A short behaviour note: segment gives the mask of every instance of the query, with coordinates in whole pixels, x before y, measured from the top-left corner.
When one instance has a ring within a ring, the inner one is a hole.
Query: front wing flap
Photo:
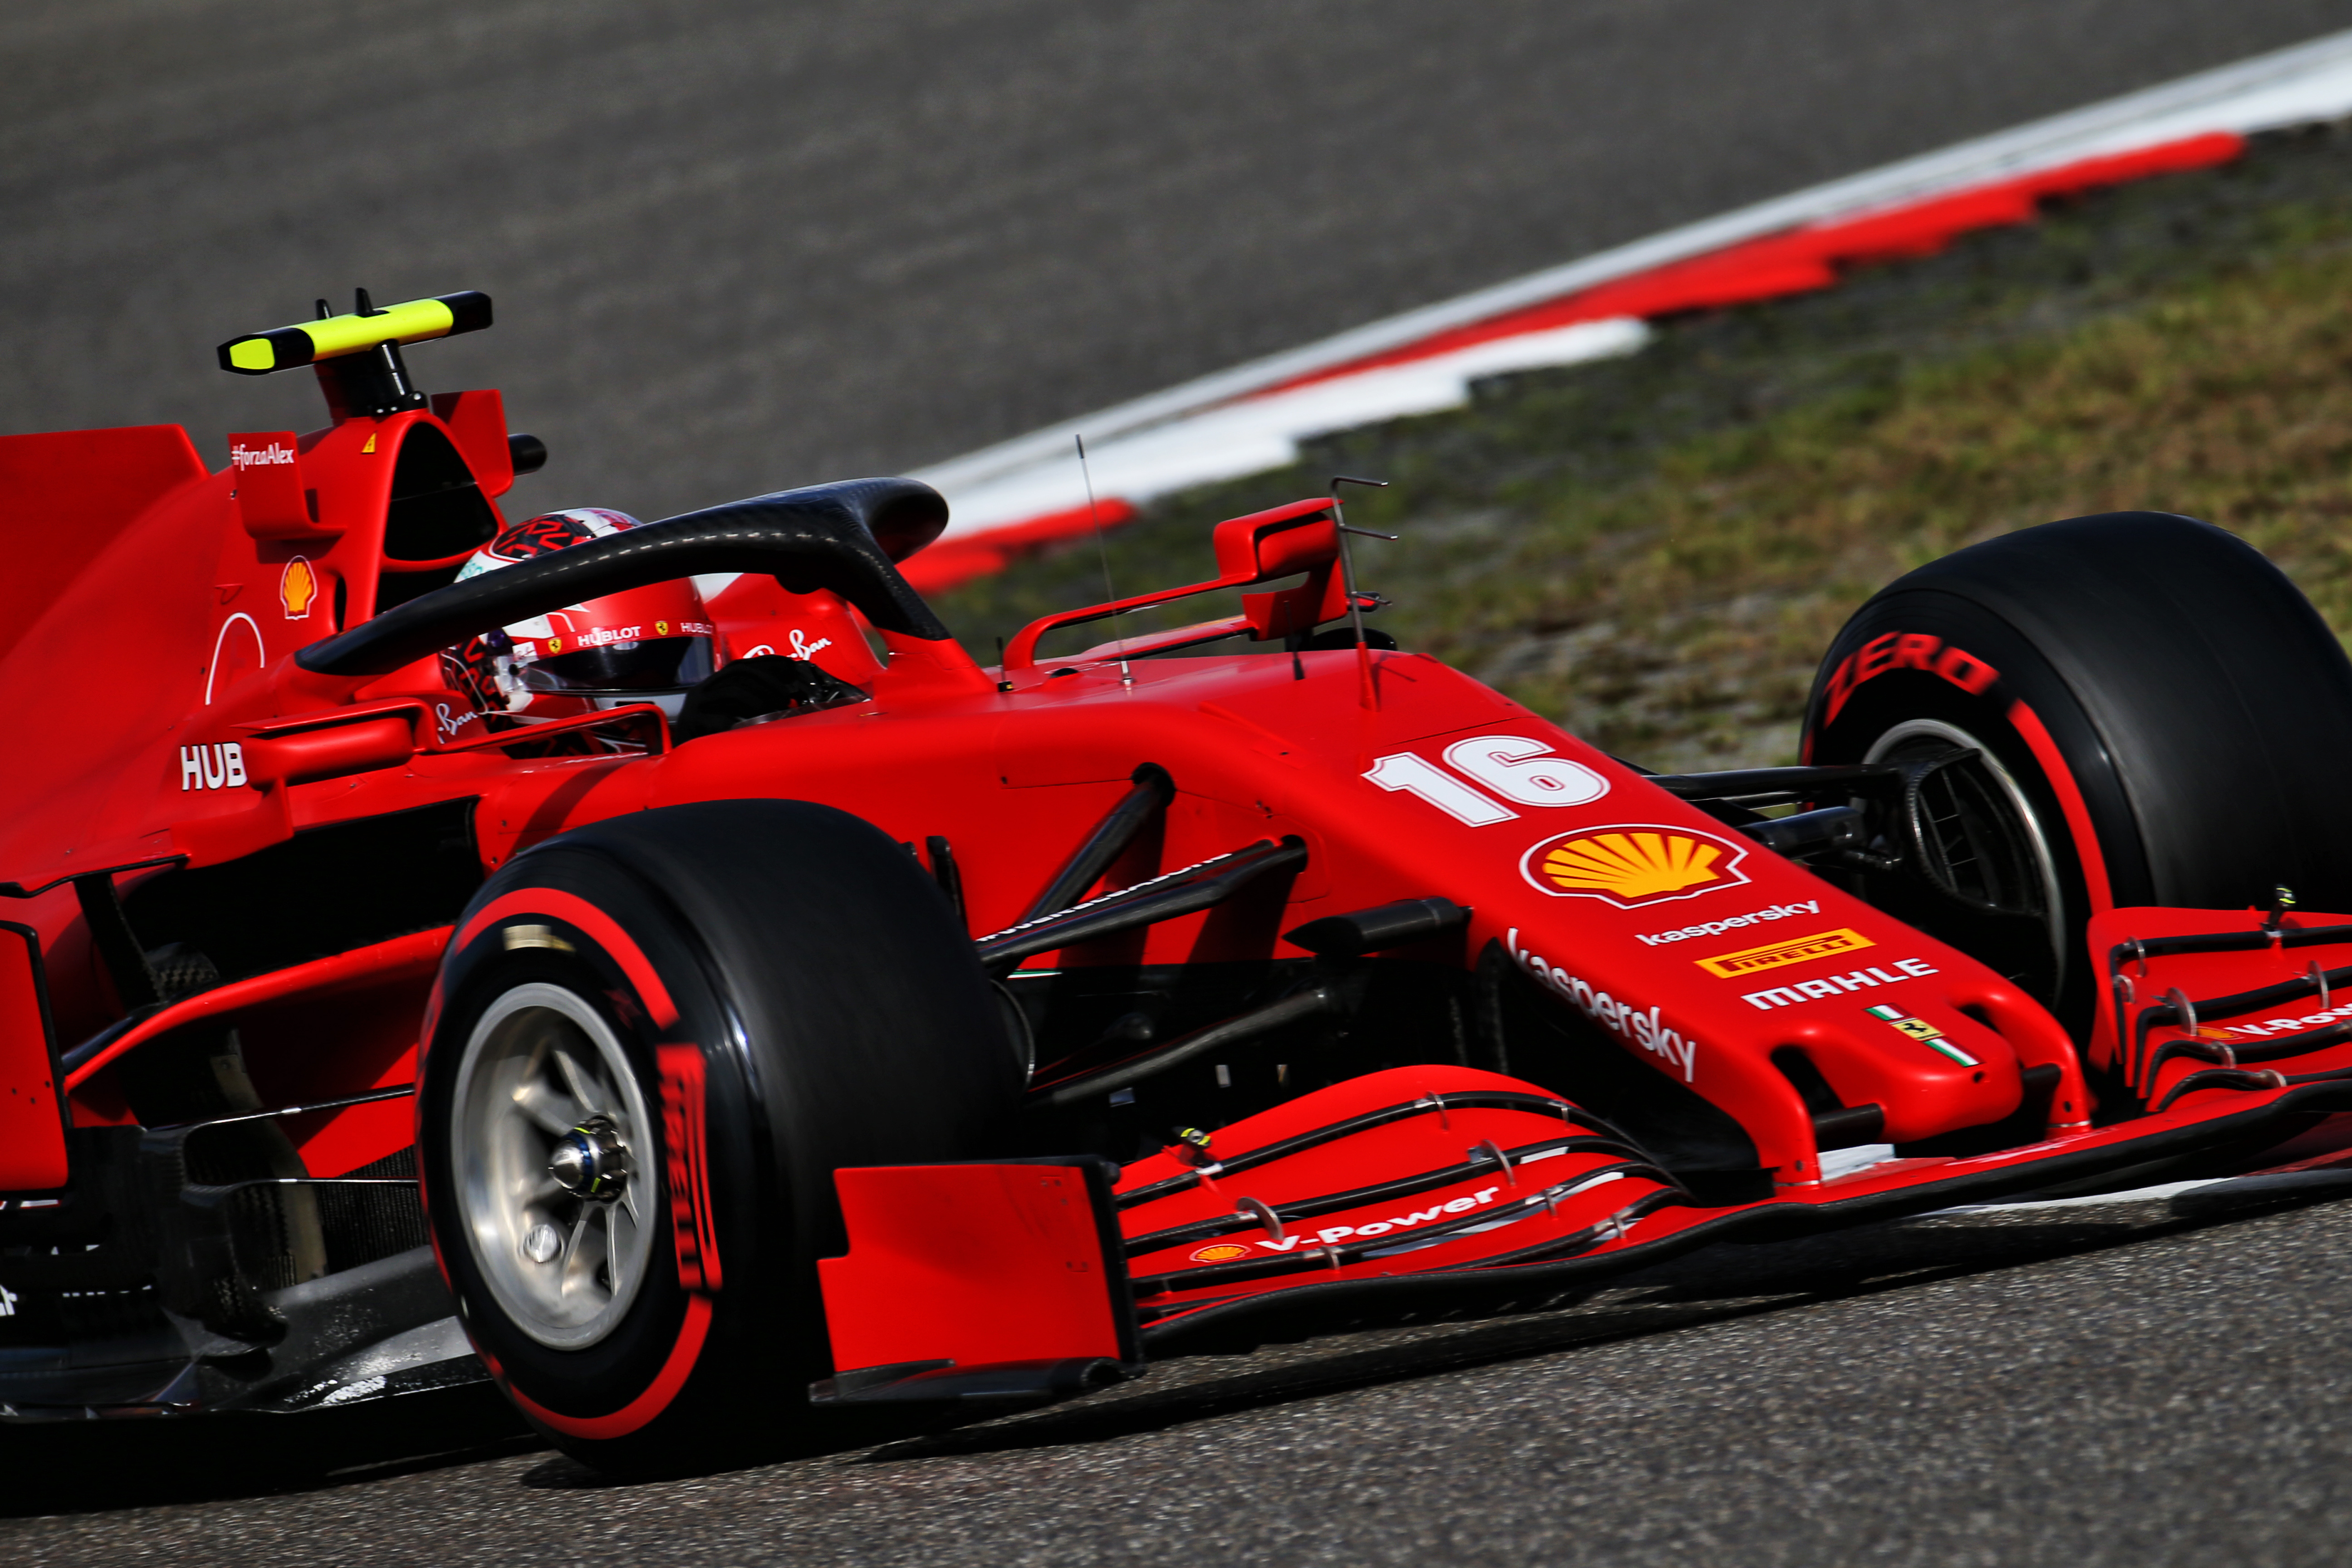
[[[1890,1146],[1846,1173],[1746,1204],[1705,1205],[1621,1131],[1538,1085],[1462,1067],[1394,1068],[1324,1089],[1116,1170],[1094,1157],[837,1172],[851,1249],[820,1264],[838,1375],[815,1386],[819,1402],[1054,1396],[1099,1384],[1207,1330],[1282,1308],[1341,1316],[1375,1298],[1418,1309],[1429,1299],[1510,1298],[1643,1265],[1720,1239],[1764,1240],[1980,1201],[2300,1131],[2315,1114],[2352,1110],[2352,922],[2321,915],[2266,923],[2254,912],[2128,910],[2100,915],[2091,934],[2113,973],[2093,1063],[2133,1098],[2105,1125],[2055,1128],[2041,1141],[1986,1154],[1902,1157]]]

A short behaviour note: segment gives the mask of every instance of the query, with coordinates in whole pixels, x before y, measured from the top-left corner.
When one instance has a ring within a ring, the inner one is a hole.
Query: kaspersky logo
[[[1504,941],[1512,959],[1531,976],[1589,1017],[1638,1048],[1657,1057],[1670,1069],[1679,1071],[1686,1082],[1694,1081],[1698,1040],[1663,1022],[1661,1006],[1644,1008],[1637,1002],[1622,1002],[1518,944],[1518,928],[1513,927]]]
[[[1818,900],[1794,900],[1715,921],[1703,921],[1681,928],[1654,933],[1638,934],[1635,939],[1646,946],[1654,947],[1706,936],[1718,936],[1739,928],[1805,915],[1819,915],[1822,908]]]
[[[1522,875],[1533,886],[1552,896],[1600,898],[1623,910],[1690,897],[1749,881],[1738,868],[1748,851],[1733,842],[1705,832],[1652,825],[1614,825],[1561,835],[1538,843],[1521,859]]]

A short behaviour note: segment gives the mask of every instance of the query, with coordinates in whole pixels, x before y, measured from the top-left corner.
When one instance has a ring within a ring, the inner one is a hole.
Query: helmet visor
[[[522,685],[530,691],[581,696],[635,696],[684,691],[708,677],[713,670],[711,638],[694,637],[621,641],[540,659],[521,666],[517,673]]]

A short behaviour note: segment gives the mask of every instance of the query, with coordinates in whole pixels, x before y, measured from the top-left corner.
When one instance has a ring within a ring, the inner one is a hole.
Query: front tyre
[[[637,814],[572,831],[520,855],[489,880],[460,920],[443,968],[418,1081],[419,1151],[435,1247],[477,1351],[521,1411],[565,1451],[607,1470],[642,1472],[703,1466],[791,1444],[810,1424],[805,1385],[829,1370],[814,1260],[843,1247],[830,1173],[842,1166],[970,1158],[1020,1088],[997,1005],[966,934],[933,883],[896,843],[848,815],[800,802],[712,802]]]
[[[455,1205],[474,1263],[502,1319],[539,1344],[558,1350],[586,1350],[603,1342],[625,1322],[651,1272],[657,1233],[666,1228],[656,1201],[659,1188],[634,1165],[656,1146],[656,1121],[632,1055],[582,974],[560,975],[557,964],[516,965],[507,984],[475,1018],[457,1067],[448,1121]]]
[[[2341,807],[2342,780],[2352,775],[2352,666],[2315,610],[2274,566],[2233,534],[2186,517],[2133,511],[2080,518],[2011,532],[1927,564],[1883,589],[1849,620],[1822,661],[1807,710],[1804,754],[1813,763],[1898,761],[1965,748],[1981,752],[1978,763],[1949,771],[1930,807],[1927,853],[1941,853],[1960,899],[1910,879],[1871,877],[1865,897],[2019,979],[2080,1034],[2091,1015],[2096,977],[2081,943],[2085,921],[2100,909],[2150,904],[2216,909],[2266,905],[2282,884],[2312,909],[2352,909],[2352,825]]]

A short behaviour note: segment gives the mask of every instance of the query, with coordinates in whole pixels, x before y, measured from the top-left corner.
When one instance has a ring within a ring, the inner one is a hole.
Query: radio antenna
[[[1380,706],[1368,643],[1363,626],[1361,605],[1352,570],[1352,556],[1347,541],[1351,533],[1393,540],[1396,536],[1353,528],[1346,523],[1339,488],[1345,483],[1377,489],[1388,489],[1388,481],[1346,476],[1333,476],[1330,486],[1333,515],[1338,539],[1343,593],[1349,606],[1358,659],[1361,705],[1376,710]]]
[[[1074,435],[1105,584],[1106,602],[1116,602],[1117,597],[1113,584],[1106,542],[1082,434]],[[1124,647],[1123,612],[1115,612],[1112,616],[1119,654],[1121,684],[1131,688],[1133,679]]]

